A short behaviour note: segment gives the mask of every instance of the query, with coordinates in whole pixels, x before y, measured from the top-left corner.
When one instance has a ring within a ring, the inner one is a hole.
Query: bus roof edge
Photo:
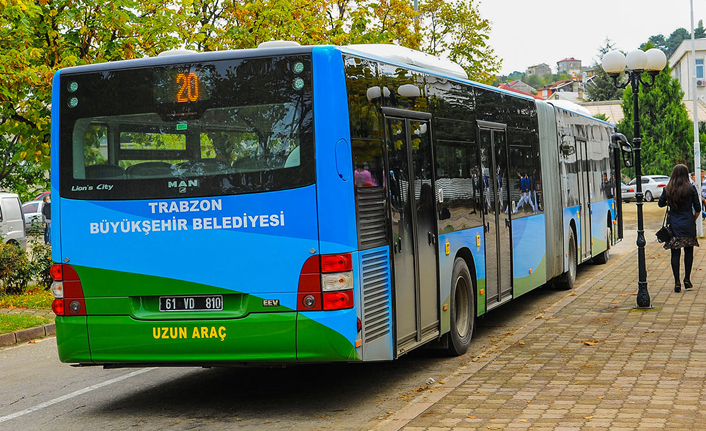
[[[459,64],[447,59],[443,59],[420,51],[397,45],[391,44],[353,44],[344,47],[366,54],[428,69],[445,73],[452,76],[464,79],[468,79],[467,73]]]

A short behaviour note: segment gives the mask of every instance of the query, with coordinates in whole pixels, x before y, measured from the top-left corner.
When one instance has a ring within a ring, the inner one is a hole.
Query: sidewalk
[[[634,310],[637,288],[637,254],[634,250],[602,266],[587,264],[580,271],[576,288],[534,320],[488,352],[476,352],[472,362],[441,382],[435,384],[421,397],[379,423],[376,430],[567,430],[592,429],[626,430],[659,429],[706,429],[706,385],[706,269],[706,239],[701,241],[702,247],[695,250],[693,276],[694,290],[674,294],[669,251],[663,249],[650,233],[646,250],[649,292],[654,308],[649,310]],[[635,248],[633,240],[628,239],[630,247]]]
[[[53,335],[55,335],[55,324],[51,323],[46,325],[22,330],[12,333],[0,334],[0,347],[5,347],[43,337]],[[56,315],[51,310],[37,309],[25,309],[15,308],[13,309],[0,309],[0,314],[20,314],[33,315],[37,317],[43,317],[53,321]]]

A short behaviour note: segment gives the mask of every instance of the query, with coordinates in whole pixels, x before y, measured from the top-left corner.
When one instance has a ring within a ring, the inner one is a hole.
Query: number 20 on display
[[[190,73],[179,73],[176,78],[176,81],[179,86],[179,89],[177,93],[177,102],[181,103],[190,102],[196,102],[199,98],[199,89],[198,76],[192,72]]]

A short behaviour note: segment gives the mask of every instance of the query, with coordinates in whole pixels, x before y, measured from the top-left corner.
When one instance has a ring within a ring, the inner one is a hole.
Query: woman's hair
[[[680,208],[683,203],[688,202],[691,194],[688,168],[684,164],[679,164],[674,167],[669,182],[665,188],[668,198],[669,204],[675,209]]]

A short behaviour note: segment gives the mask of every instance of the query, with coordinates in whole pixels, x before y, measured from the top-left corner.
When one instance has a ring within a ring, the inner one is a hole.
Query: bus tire
[[[568,270],[559,278],[558,287],[563,290],[569,290],[573,288],[575,283],[577,270],[577,253],[576,240],[572,229],[569,230],[569,240],[568,247],[569,245],[568,257]]]
[[[453,356],[459,356],[465,354],[470,344],[475,326],[475,291],[473,281],[464,258],[456,258],[453,269],[450,297],[450,327],[448,349],[448,353]]]
[[[610,243],[612,236],[612,230],[611,228],[607,228],[608,232],[607,233],[608,236],[607,241],[607,247],[605,251],[593,257],[593,262],[597,264],[603,264],[607,263],[610,257]]]

